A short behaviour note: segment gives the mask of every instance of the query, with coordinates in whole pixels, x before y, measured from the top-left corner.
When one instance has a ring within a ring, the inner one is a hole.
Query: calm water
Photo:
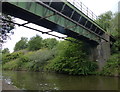
[[[118,78],[113,77],[109,77],[93,76],[74,76],[59,74],[52,73],[36,72],[27,72],[19,71],[15,72],[11,71],[4,71],[3,74],[3,79],[7,81],[9,83],[11,83],[17,87],[24,90],[118,90]]]

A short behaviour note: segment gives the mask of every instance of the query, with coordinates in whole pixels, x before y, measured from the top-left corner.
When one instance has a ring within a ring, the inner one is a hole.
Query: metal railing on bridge
[[[98,16],[93,13],[90,9],[81,2],[78,0],[66,0],[69,2],[83,13],[91,19],[93,20],[93,21],[98,19]]]
[[[93,13],[93,11],[92,11],[86,6],[84,4],[78,0],[62,0],[65,2],[69,2],[70,3],[84,14],[94,21],[94,20],[98,19],[98,16]],[[61,0],[39,0],[37,1],[44,2],[61,2]]]

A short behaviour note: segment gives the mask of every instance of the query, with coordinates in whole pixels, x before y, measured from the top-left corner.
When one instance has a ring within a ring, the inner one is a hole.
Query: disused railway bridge
[[[87,42],[93,46],[90,46],[93,54],[90,56],[92,57],[96,56],[95,60],[102,61],[104,61],[103,62],[107,60],[110,54],[110,43],[112,42],[111,38],[104,30],[104,29],[99,26],[95,21],[93,12],[90,13],[88,7],[86,10],[86,14],[82,12],[83,9],[82,4],[80,4],[81,8],[81,10],[77,8],[71,3],[64,0],[60,0],[56,2],[55,2],[52,0],[47,0],[47,2],[43,2],[40,0],[29,0],[29,2],[19,2],[19,0],[15,2],[9,2],[9,0],[5,1],[7,2],[2,2],[2,12],[13,16],[24,20],[28,21],[28,23],[33,23],[44,27],[63,34],[67,35],[68,37],[72,37],[77,39],[86,41]],[[74,1],[73,3],[75,3]],[[94,43],[94,47],[93,45]]]

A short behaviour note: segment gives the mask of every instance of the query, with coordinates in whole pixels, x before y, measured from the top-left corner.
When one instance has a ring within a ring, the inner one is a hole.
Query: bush
[[[16,59],[16,60],[11,61],[4,64],[3,67],[4,70],[19,70],[21,63],[21,61],[20,61]]]
[[[24,54],[24,53],[20,51],[18,52],[14,52],[10,54],[7,54],[3,55],[2,60],[2,64],[4,64],[12,60],[14,60],[20,57]]]
[[[79,42],[79,44],[72,43],[70,42],[64,41],[62,42],[57,46],[58,54],[54,59],[50,61],[48,65],[46,67],[47,70],[51,70],[50,69],[60,73],[65,73],[75,75],[84,75],[93,74],[96,70],[98,67],[96,63],[94,62],[89,61],[87,60],[88,58],[87,59],[88,56],[86,52],[88,51],[85,51],[84,44],[83,42]],[[74,41],[76,40],[74,39],[70,39]]]
[[[30,61],[29,57],[28,59],[29,55],[33,54],[33,52],[28,52],[25,50],[21,50],[21,51],[10,53],[12,54],[7,54],[3,56],[3,63],[2,61],[3,65],[3,69],[8,70],[27,70],[27,67],[25,66],[27,62],[31,62]]]
[[[39,71],[43,70],[44,66],[48,63],[46,62],[54,58],[55,54],[55,51],[54,50],[42,49],[40,50],[39,50],[33,54],[30,55],[29,58],[31,62],[27,64],[29,64],[30,65],[29,69],[35,71]]]
[[[58,41],[54,38],[49,38],[45,39],[41,42],[43,42],[43,48],[46,48],[51,49],[55,48],[55,47],[58,43]]]
[[[27,52],[26,54],[26,51],[22,51],[11,53],[13,54],[9,54],[5,56],[4,55],[3,69],[14,70],[27,70],[38,71],[43,70],[43,69],[47,62],[48,61],[54,58],[56,53],[55,50],[56,49],[47,50],[49,49],[40,49],[42,50]]]
[[[22,56],[16,59],[10,61],[3,64],[3,69],[6,70],[27,70],[28,69],[29,71],[29,68],[27,64],[29,61],[30,63],[30,59],[25,55],[23,56]]]
[[[65,73],[75,75],[84,75],[93,74],[96,70],[98,67],[96,63],[94,62],[84,60],[73,57],[69,58],[65,57],[58,57],[56,58],[52,61],[50,62],[53,62],[47,65],[49,66],[45,67],[49,70],[50,69],[60,73]]]
[[[119,71],[120,65],[120,53],[118,54],[113,54],[109,59],[103,69],[100,74],[102,75],[113,76],[120,76],[120,69]]]
[[[19,61],[22,61],[23,63],[30,62],[30,60],[27,55],[23,55],[25,56],[21,56],[19,59]]]

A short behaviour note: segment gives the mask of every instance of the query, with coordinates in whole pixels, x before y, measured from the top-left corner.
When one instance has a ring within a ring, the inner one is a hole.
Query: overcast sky
[[[118,3],[120,0],[79,0],[82,2],[91,10],[98,16],[99,15],[110,10],[115,13],[117,10],[118,12]],[[14,29],[14,35],[11,36],[11,40],[9,39],[3,46],[3,48],[9,48],[10,52],[13,52],[13,49],[15,45],[15,43],[19,41],[21,37],[26,37],[30,39],[30,37],[32,37],[36,35],[37,34],[43,37],[44,38],[48,38],[53,37],[48,35],[42,34],[33,30],[32,30],[22,27],[15,26],[17,27]],[[31,26],[41,30],[48,31],[47,29],[40,27],[37,26],[32,24],[27,25],[30,26]],[[16,22],[23,23],[24,23],[26,22],[19,19],[16,19]],[[62,37],[67,37],[58,33],[54,33],[56,32],[53,33]]]

